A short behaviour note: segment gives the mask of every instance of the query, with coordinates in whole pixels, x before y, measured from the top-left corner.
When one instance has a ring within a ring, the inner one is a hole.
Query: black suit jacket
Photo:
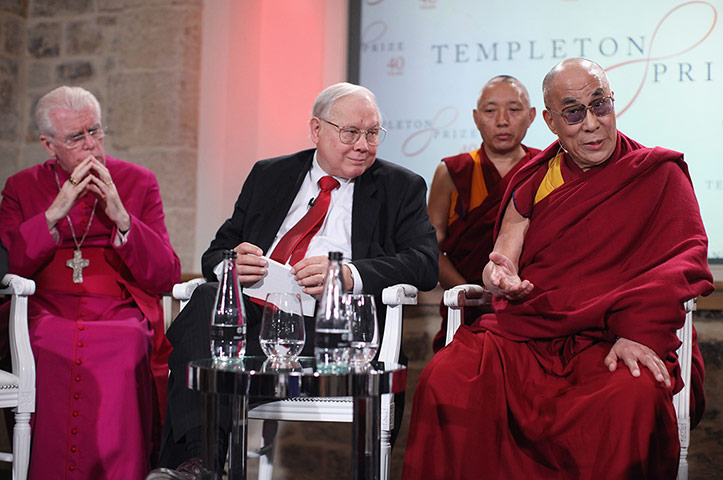
[[[377,158],[374,163],[355,181],[352,212],[352,260],[362,279],[364,292],[379,296],[384,288],[399,283],[408,283],[422,290],[430,290],[435,287],[438,279],[438,247],[434,229],[429,220],[426,209],[426,184],[420,176],[406,169]],[[233,248],[243,241],[258,245],[266,254],[290,208],[304,178],[312,164],[314,148],[290,155],[260,161],[255,164],[244,184],[231,217],[222,225],[202,259],[204,277],[212,281],[216,280],[212,270],[222,259],[222,250]]]
[[[435,232],[426,213],[426,185],[421,177],[399,166],[378,159],[355,181],[352,212],[352,261],[360,273],[364,292],[377,296],[380,328],[383,333],[384,311],[379,298],[384,288],[399,283],[411,284],[422,290],[434,289],[438,276],[438,248]],[[202,259],[204,276],[211,281],[217,281],[212,269],[222,260],[222,250],[233,248],[244,241],[257,245],[267,253],[312,163],[314,149],[291,155],[257,162],[244,183],[232,215],[220,228]],[[169,378],[167,416],[160,465],[174,467],[187,457],[185,435],[200,425],[201,398],[199,394],[186,388],[184,378],[188,361],[209,356],[209,313],[212,309],[216,285],[206,284],[197,289],[188,305],[178,316],[166,333],[174,349],[169,358],[171,374]],[[261,355],[258,336],[261,313],[259,307],[245,298],[247,318],[247,354]],[[313,318],[307,318],[307,343],[302,354],[313,355]],[[394,421],[400,425],[404,399],[399,395]],[[224,419],[220,424],[224,429],[229,422],[225,412],[221,414]]]

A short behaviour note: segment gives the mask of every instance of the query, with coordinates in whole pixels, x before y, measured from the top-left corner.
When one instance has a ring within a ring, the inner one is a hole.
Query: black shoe
[[[182,463],[177,469],[163,468],[159,468],[155,469],[149,473],[145,480],[202,480],[204,471],[206,471],[203,465],[203,461],[199,458],[193,458]]]

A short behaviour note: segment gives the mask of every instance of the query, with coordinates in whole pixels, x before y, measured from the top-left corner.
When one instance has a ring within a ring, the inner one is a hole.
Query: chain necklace
[[[73,258],[67,260],[65,265],[73,270],[73,283],[83,283],[82,269],[89,266],[89,260],[82,257],[82,254],[80,249],[89,232],[91,224],[93,220],[98,201],[97,197],[96,197],[86,229],[80,241],[78,242],[69,213],[66,215],[66,219],[69,225],[75,247]],[[54,171],[56,183],[59,193],[61,189],[57,169],[57,159],[54,167]]]

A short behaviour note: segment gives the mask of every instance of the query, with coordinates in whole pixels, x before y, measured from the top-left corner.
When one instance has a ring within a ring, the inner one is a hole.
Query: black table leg
[[[232,395],[232,428],[230,437],[229,466],[229,480],[246,480],[247,466],[247,438],[248,416],[248,395]]]
[[[380,428],[381,400],[380,395],[369,397],[354,397],[352,440],[352,479],[357,480],[378,480],[380,476]]]

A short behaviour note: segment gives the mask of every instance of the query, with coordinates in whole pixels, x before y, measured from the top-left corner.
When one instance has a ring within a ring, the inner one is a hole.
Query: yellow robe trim
[[[535,195],[534,204],[536,204],[547,196],[556,188],[564,184],[564,182],[561,171],[562,151],[548,162],[548,169]]]
[[[482,171],[481,164],[482,159],[480,154],[481,148],[469,153],[473,160],[473,165],[470,206],[470,211],[480,205],[488,195],[484,178]],[[448,225],[450,225],[459,218],[459,217],[455,210],[458,198],[458,192],[455,190],[452,194],[450,206]]]

